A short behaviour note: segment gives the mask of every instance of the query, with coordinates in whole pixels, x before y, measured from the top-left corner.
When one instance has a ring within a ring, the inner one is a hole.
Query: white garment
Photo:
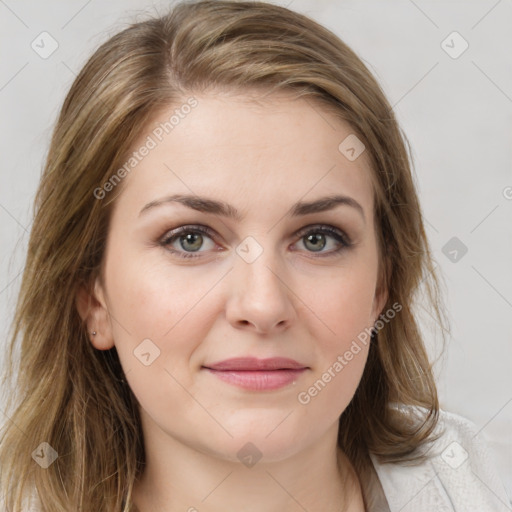
[[[503,483],[498,476],[489,455],[489,449],[474,423],[456,414],[440,411],[439,421],[436,431],[444,430],[443,434],[429,446],[427,452],[428,460],[420,465],[412,466],[401,463],[380,464],[372,454],[371,458],[384,492],[389,508],[383,504],[368,512],[446,512],[512,512],[512,501],[507,495]]]

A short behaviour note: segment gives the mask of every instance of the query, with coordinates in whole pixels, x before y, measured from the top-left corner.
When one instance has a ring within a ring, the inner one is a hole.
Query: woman
[[[166,16],[135,24],[112,38],[96,51],[75,81],[63,105],[36,200],[36,211],[11,343],[11,358],[21,341],[21,355],[11,413],[1,441],[2,487],[7,510],[25,510],[30,496],[35,510],[165,511],[272,510],[349,511],[506,510],[506,497],[471,424],[462,418],[440,411],[434,378],[411,304],[420,285],[425,285],[432,313],[443,323],[435,276],[403,137],[381,89],[358,57],[337,37],[308,18],[281,7],[259,2],[204,1],[179,4]]]

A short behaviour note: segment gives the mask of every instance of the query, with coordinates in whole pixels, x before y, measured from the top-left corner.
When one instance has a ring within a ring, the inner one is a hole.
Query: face
[[[128,382],[140,404],[145,437],[159,435],[193,449],[229,460],[237,460],[239,450],[251,441],[269,462],[289,457],[336,430],[339,417],[354,395],[366,362],[368,345],[357,340],[374,325],[387,297],[377,287],[378,252],[373,213],[373,195],[366,153],[351,161],[337,147],[352,132],[350,127],[308,100],[294,100],[283,94],[254,103],[248,95],[196,95],[197,105],[167,133],[151,130],[170,119],[177,106],[161,113],[142,136],[134,151],[152,137],[156,143],[125,178],[111,218],[101,281],[95,283],[95,306],[88,321],[90,330],[98,331],[92,342],[98,350],[116,347]],[[324,200],[339,195],[337,202]]]

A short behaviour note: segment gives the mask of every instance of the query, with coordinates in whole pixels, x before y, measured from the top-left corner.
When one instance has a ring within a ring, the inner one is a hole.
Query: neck
[[[347,458],[336,445],[337,429],[336,425],[323,438],[313,445],[284,460],[266,463],[261,460],[251,467],[201,452],[174,439],[159,429],[145,436],[146,466],[144,472],[134,485],[133,502],[138,512],[224,512],[228,510],[243,510],[247,512],[294,512],[300,510],[321,510],[325,512],[363,510],[361,491],[356,474]]]

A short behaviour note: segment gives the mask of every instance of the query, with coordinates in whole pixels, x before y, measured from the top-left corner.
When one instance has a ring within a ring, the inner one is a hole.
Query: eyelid
[[[328,224],[314,223],[305,226],[296,231],[292,235],[293,238],[303,236],[311,231],[315,229],[322,231],[335,233],[341,236],[346,244],[348,245],[352,243],[350,238],[344,230],[335,227]],[[182,232],[197,231],[207,234],[210,238],[215,239],[217,234],[214,230],[205,225],[199,224],[186,224],[168,231],[159,239],[163,241],[168,240]]]
[[[167,231],[160,239],[163,243],[175,237],[181,233],[197,232],[204,234],[215,240],[216,234],[212,229],[207,226],[198,224],[186,224],[172,229]]]
[[[293,236],[296,237],[302,237],[311,232],[320,232],[335,237],[341,238],[343,243],[348,246],[352,245],[352,242],[350,238],[344,230],[335,227],[329,224],[321,224],[317,223],[315,224],[311,224],[304,227],[295,232]]]

